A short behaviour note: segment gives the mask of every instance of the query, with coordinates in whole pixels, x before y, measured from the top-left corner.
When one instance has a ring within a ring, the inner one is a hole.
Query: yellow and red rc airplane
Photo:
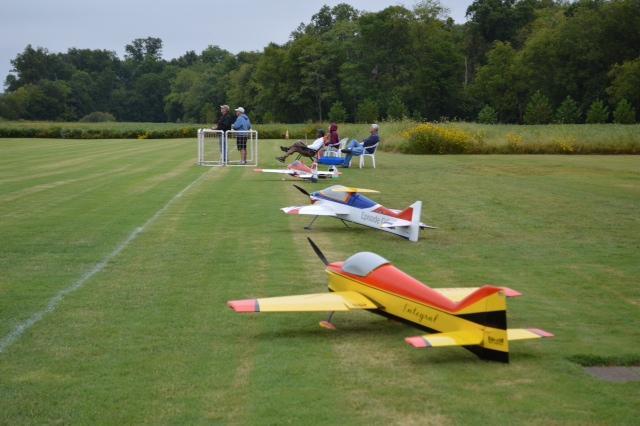
[[[419,336],[407,337],[404,341],[416,348],[462,346],[483,359],[509,363],[509,341],[532,339],[554,336],[546,331],[534,328],[507,329],[506,297],[521,296],[519,292],[507,288],[488,285],[478,288],[431,288],[400,270],[382,257],[372,252],[358,252],[343,262],[329,262],[312,240],[308,239],[313,249],[326,266],[329,277],[329,293],[325,293],[229,301],[228,306],[236,312],[242,313],[257,312],[302,312],[323,311],[330,312],[329,320],[320,322],[322,327],[334,329],[331,319],[335,311],[368,310],[378,314],[405,322],[431,333]]]

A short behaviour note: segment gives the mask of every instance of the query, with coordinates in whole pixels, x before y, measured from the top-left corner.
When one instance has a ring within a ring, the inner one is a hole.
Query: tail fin
[[[509,362],[509,338],[507,329],[506,306],[506,297],[504,291],[490,286],[486,286],[477,290],[458,303],[458,311],[453,315],[464,320],[452,330],[439,333],[413,337],[405,339],[409,344],[417,348],[426,347],[451,346],[461,346],[483,359],[507,363]]]
[[[417,242],[419,238],[419,234],[421,227],[421,217],[422,201],[417,201],[404,211],[404,212],[411,210],[411,225],[409,229],[409,241]]]

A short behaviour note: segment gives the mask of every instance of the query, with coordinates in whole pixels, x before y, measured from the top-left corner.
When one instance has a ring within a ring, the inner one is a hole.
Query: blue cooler
[[[343,164],[344,160],[343,158],[335,157],[323,157],[316,162],[319,164],[328,165],[332,165],[334,166]]]

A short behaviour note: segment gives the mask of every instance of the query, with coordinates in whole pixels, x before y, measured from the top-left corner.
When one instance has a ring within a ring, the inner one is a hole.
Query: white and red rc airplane
[[[253,170],[256,172],[286,174],[293,177],[313,182],[317,182],[318,179],[337,178],[341,173],[333,166],[327,171],[317,171],[317,163],[313,163],[312,168],[297,160],[288,165],[286,169],[264,169],[258,168]]]
[[[285,213],[293,215],[314,215],[313,221],[304,229],[310,229],[318,216],[327,216],[337,218],[344,222],[352,222],[395,234],[414,242],[418,241],[420,229],[428,228],[435,229],[435,227],[427,225],[421,222],[421,215],[422,201],[417,201],[404,210],[389,209],[366,197],[361,193],[379,193],[374,190],[335,185],[316,192],[310,193],[295,184],[294,186],[310,198],[311,205],[286,207],[281,209]]]

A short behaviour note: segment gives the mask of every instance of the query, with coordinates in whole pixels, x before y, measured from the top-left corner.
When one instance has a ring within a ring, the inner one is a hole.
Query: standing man
[[[225,104],[220,106],[221,115],[218,121],[217,125],[216,130],[220,130],[224,132],[231,130],[234,119],[231,115],[229,106]],[[226,138],[226,133],[223,133],[220,137],[220,148],[222,153],[223,161],[226,165],[227,157],[227,151],[228,149],[225,138]]]
[[[246,159],[247,155],[246,147],[247,141],[247,133],[242,131],[246,131],[251,130],[251,124],[249,119],[245,112],[244,107],[239,107],[235,109],[236,115],[236,119],[232,126],[234,130],[241,131],[236,135],[237,148],[241,155],[241,164],[245,164],[247,163]]]

